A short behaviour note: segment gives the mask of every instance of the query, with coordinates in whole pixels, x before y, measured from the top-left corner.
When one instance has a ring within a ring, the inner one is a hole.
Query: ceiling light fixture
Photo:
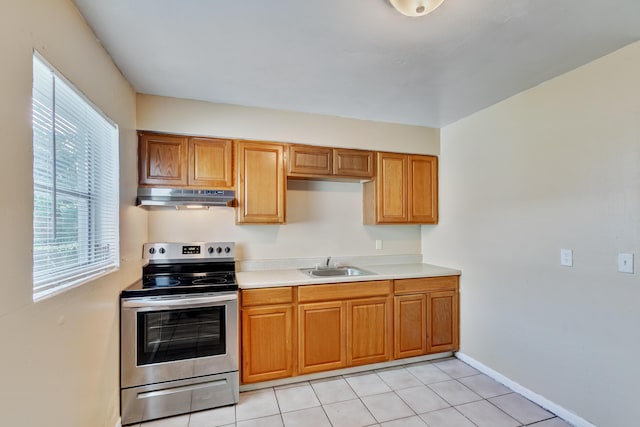
[[[413,17],[417,17],[426,15],[440,6],[444,0],[389,0],[390,2],[397,11],[406,16]]]

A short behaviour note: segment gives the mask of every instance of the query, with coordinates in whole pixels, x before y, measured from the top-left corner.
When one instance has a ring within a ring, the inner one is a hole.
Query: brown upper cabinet
[[[233,188],[233,172],[232,141],[224,139],[184,136],[139,132],[139,184],[143,186],[164,186],[183,187],[187,186],[205,188],[228,189]]]
[[[362,179],[373,178],[374,174],[374,152],[370,151],[349,149],[337,149],[333,149],[333,175],[341,177],[352,177]]]
[[[377,177],[372,181],[363,184],[363,223],[368,224],[433,224],[438,222],[438,182],[437,157],[433,156],[377,152],[376,157]]]
[[[374,171],[374,153],[370,151],[350,149],[343,149],[302,145],[289,145],[288,176],[294,178],[339,179],[369,179],[373,177]]]
[[[306,177],[313,176],[328,176],[332,175],[333,168],[332,166],[333,162],[332,149],[327,147],[318,147],[302,145],[289,145],[288,170],[288,176],[302,176]]]
[[[276,143],[245,141],[236,141],[238,179],[237,194],[238,205],[236,211],[236,224],[285,224],[286,190],[286,182],[284,164],[285,145]]]

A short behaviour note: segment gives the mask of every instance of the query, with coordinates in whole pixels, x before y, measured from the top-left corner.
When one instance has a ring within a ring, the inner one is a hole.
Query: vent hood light
[[[208,208],[203,205],[199,204],[189,204],[191,205],[176,206],[176,210],[195,210]]]
[[[415,17],[423,16],[433,11],[441,5],[444,0],[389,0],[391,4],[397,11],[406,16]]]

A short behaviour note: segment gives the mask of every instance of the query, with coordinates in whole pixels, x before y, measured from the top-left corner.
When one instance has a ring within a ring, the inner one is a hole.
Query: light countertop
[[[386,280],[409,278],[435,277],[460,275],[462,271],[454,269],[421,263],[411,263],[407,264],[395,264],[363,265],[361,268],[375,274],[370,275],[329,277],[323,277],[313,278],[298,269],[292,268],[255,271],[236,272],[236,278],[240,289],[251,289],[284,286],[293,286],[315,284],[335,283],[365,281]]]

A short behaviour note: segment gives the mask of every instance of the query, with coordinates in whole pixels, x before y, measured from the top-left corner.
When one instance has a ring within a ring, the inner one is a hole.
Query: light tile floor
[[[369,426],[392,427],[512,427],[524,426],[545,427],[571,427],[568,423],[457,359],[450,359],[419,363],[350,375],[346,375],[241,393],[239,405],[225,407],[143,423],[133,427],[360,427]]]

